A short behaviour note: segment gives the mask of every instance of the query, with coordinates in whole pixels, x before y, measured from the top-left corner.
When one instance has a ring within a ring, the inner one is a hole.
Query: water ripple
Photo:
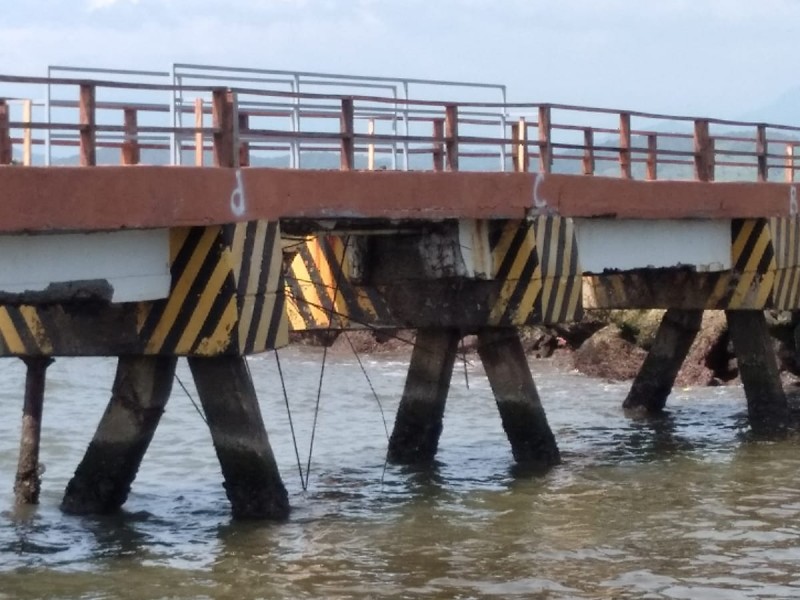
[[[115,368],[111,360],[58,360],[49,371],[42,454],[47,467],[40,507],[14,510],[12,493],[24,372],[19,363],[0,363],[0,600],[8,598],[439,598],[783,598],[800,596],[800,581],[794,575],[800,556],[799,438],[764,443],[747,435],[743,394],[739,388],[688,389],[675,392],[662,419],[629,421],[619,407],[628,387],[556,372],[543,361],[533,364],[539,389],[562,452],[563,463],[542,478],[516,473],[491,393],[477,363],[471,364],[468,389],[462,377],[453,378],[437,465],[422,471],[384,464],[387,441],[381,413],[354,360],[334,357],[327,367],[308,491],[301,489],[285,408],[271,354],[250,361],[273,447],[294,507],[290,521],[280,524],[232,523],[209,433],[182,390],[176,389],[123,512],[108,518],[65,517],[58,509],[61,495],[104,410]],[[319,352],[292,349],[282,354],[303,467],[307,456],[319,371]],[[367,360],[367,367],[391,426],[404,380],[404,359]],[[183,363],[178,373],[186,384],[192,379]]]

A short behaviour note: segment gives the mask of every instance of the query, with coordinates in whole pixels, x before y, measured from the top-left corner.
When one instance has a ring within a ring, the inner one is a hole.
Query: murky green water
[[[178,385],[123,513],[107,519],[63,516],[58,509],[63,489],[81,457],[106,404],[115,368],[112,360],[59,360],[49,371],[42,454],[46,468],[41,506],[15,512],[12,496],[24,375],[20,361],[0,360],[0,598],[487,598],[788,598],[800,596],[800,449],[797,439],[771,444],[747,440],[741,388],[680,390],[670,399],[671,416],[655,424],[627,421],[619,407],[627,388],[556,372],[545,362],[533,363],[534,372],[565,462],[543,479],[513,476],[511,457],[487,383],[477,363],[469,366],[469,390],[459,367],[450,393],[437,470],[425,474],[385,465],[386,435],[379,409],[354,358],[336,357],[327,366],[308,492],[302,490],[273,354],[250,361],[270,435],[295,511],[286,524],[232,523],[207,428]],[[292,349],[281,352],[303,464],[307,455],[322,351]],[[405,376],[404,359],[367,360],[365,365],[391,423]],[[182,364],[178,374],[189,385],[188,369]]]

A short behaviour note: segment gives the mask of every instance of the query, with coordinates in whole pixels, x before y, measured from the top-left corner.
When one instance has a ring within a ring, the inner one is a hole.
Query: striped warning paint
[[[19,356],[51,355],[53,351],[53,342],[35,307],[24,306],[0,306],[0,354]]]
[[[523,323],[535,316],[536,302],[540,297],[542,286],[541,265],[536,247],[535,226],[533,222],[522,220],[498,223],[494,231],[490,232],[490,249],[495,267],[494,279],[501,281],[502,285],[497,299],[493,304],[489,317],[489,325],[508,326]]]
[[[573,220],[547,216],[532,220],[492,221],[489,228],[489,246],[493,264],[491,278],[500,282],[499,292],[490,300],[485,324],[508,326],[539,322],[569,321],[578,318],[581,310],[581,276]],[[287,310],[292,330],[333,329],[385,326],[411,326],[413,321],[395,322],[380,288],[356,281],[348,236],[320,236],[301,239],[290,245],[293,256],[287,275]]]
[[[0,305],[0,355],[32,356],[39,355],[64,355],[169,354],[202,356],[255,353],[288,344],[288,324],[284,303],[281,238],[278,224],[265,221],[253,221],[232,225],[205,227],[178,228],[170,231],[171,291],[166,299],[139,303],[99,304],[74,303],[43,305]]]
[[[147,313],[143,320],[139,335],[146,341],[145,354],[219,354],[227,351],[231,342],[231,332],[236,322],[236,310],[235,285],[233,277],[231,251],[222,238],[222,226],[174,229],[171,233],[171,266],[172,286],[167,300],[141,304],[143,312]]]
[[[585,308],[600,309],[647,309],[668,308],[691,309],[722,309],[727,307],[727,302],[730,297],[733,277],[730,271],[712,272],[697,272],[684,267],[673,269],[646,269],[609,273],[601,275],[592,274],[583,277],[583,303]]]
[[[572,321],[580,318],[582,274],[578,258],[578,249],[573,220],[568,218],[554,217],[538,217],[535,221],[537,228],[537,248],[541,255],[543,286],[541,297],[542,309],[542,321],[548,323],[556,323]]]
[[[286,305],[290,326],[293,331],[321,329],[348,329],[392,324],[392,318],[384,300],[378,290],[372,286],[360,285],[354,280],[352,259],[350,251],[351,238],[347,236],[312,236],[298,241],[290,246],[293,255],[286,276]]]
[[[768,219],[733,219],[732,224],[732,243],[731,258],[732,270],[736,276],[733,287],[725,308],[732,309],[754,309],[766,307],[770,300],[775,278],[776,262]]]
[[[283,306],[280,236],[277,224],[263,221],[252,221],[233,225],[183,228],[171,230],[171,265],[172,287],[167,300],[140,304],[140,336],[145,341],[145,354],[212,355],[227,353],[246,354],[280,346],[289,341]]]
[[[581,275],[578,258],[578,251],[572,219],[550,216],[540,216],[531,221],[507,221],[496,224],[490,235],[490,247],[495,268],[493,277],[503,283],[489,315],[489,324],[507,326],[538,322],[563,322],[578,319],[581,308]]]
[[[800,306],[800,218],[796,216],[787,218],[770,218],[770,225],[776,262],[776,274],[773,295],[774,308],[781,310],[797,310]]]
[[[233,272],[237,290],[238,314],[238,342],[240,354],[256,353],[283,345],[288,342],[288,320],[285,312],[282,249],[278,222],[252,221],[225,227],[225,236],[230,239],[234,265]]]

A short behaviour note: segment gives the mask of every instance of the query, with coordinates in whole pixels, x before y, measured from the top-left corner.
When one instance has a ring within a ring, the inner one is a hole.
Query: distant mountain
[[[796,86],[786,91],[772,102],[757,109],[748,112],[742,115],[739,119],[748,121],[765,122],[775,124],[796,126],[800,127],[800,86]]]

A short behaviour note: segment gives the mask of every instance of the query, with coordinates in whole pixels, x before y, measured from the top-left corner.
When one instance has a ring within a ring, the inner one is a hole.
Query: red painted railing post
[[[551,117],[551,110],[549,106],[543,105],[538,108],[538,134],[539,156],[539,170],[543,173],[550,173],[552,169],[553,159],[551,135],[552,134]]]
[[[79,108],[80,128],[80,166],[92,166],[96,165],[96,89],[94,85],[88,84],[80,84]]]
[[[212,91],[212,114],[214,131],[213,138],[214,162],[217,167],[234,167],[236,161],[235,150],[235,121],[234,114],[235,110],[232,97],[227,89],[219,88]]]
[[[355,169],[354,123],[354,102],[352,98],[342,98],[341,103],[340,126],[341,143],[340,160],[340,169],[348,171]]]
[[[448,171],[456,171],[459,169],[458,106],[454,104],[450,104],[445,107],[445,136],[446,158],[446,167]]]
[[[9,107],[5,99],[0,99],[0,165],[9,165],[12,163],[13,149],[10,132],[10,124]]]
[[[239,158],[239,167],[250,167],[250,145],[248,141],[241,141],[242,134],[248,132],[249,128],[249,115],[245,113],[238,113],[238,129],[240,142],[238,150]]]
[[[619,116],[619,156],[620,174],[623,179],[632,179],[631,158],[631,114],[623,111]]]
[[[519,172],[519,155],[518,151],[519,139],[519,123],[513,123],[510,125],[511,137],[511,152],[513,169],[515,172]]]
[[[584,131],[584,150],[582,162],[583,172],[584,175],[594,175],[595,169],[594,140],[593,130],[587,127]]]
[[[715,157],[714,148],[714,142],[709,133],[709,121],[706,119],[697,119],[694,124],[694,156],[695,178],[700,181],[714,181],[714,176]]]
[[[756,140],[757,170],[757,178],[759,182],[766,182],[768,179],[768,165],[767,160],[768,146],[766,130],[766,125],[762,124],[757,125]]]
[[[657,180],[658,165],[657,164],[657,134],[649,134],[647,137],[647,150],[646,173],[646,179],[652,181]]]
[[[138,138],[138,123],[137,110],[134,108],[124,108],[124,139],[121,150],[121,163],[124,165],[135,165],[140,163],[141,156]]]
[[[433,170],[436,172],[440,172],[444,170],[444,156],[445,152],[444,147],[444,119],[439,118],[435,118],[432,123],[433,129],[433,141],[432,154]]]

